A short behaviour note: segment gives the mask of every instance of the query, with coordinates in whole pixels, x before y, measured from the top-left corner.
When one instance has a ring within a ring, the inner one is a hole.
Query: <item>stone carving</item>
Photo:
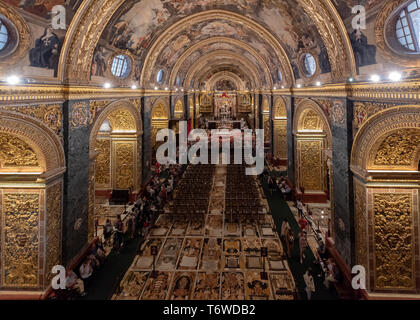
[[[39,249],[40,242],[39,235],[40,201],[40,194],[36,193],[4,193],[3,198],[2,223],[3,221],[2,244],[3,285],[6,287],[25,288],[33,288],[38,287],[39,281],[38,269]]]
[[[357,264],[364,266],[367,271],[368,263],[368,245],[367,228],[367,224],[366,201],[367,201],[366,194],[366,188],[362,184],[355,181],[354,185],[355,205],[355,240],[356,260]]]
[[[403,129],[395,132],[386,137],[380,145],[375,157],[374,164],[377,165],[402,166],[410,166],[415,158],[416,153],[419,149],[420,145],[420,130],[414,129]]]
[[[87,109],[87,105],[84,103],[78,103],[73,105],[72,118],[71,123],[73,128],[82,127],[82,126],[86,126],[90,117],[90,115]]]
[[[414,251],[414,241],[412,194],[378,193],[374,195],[373,211],[375,262],[375,289],[413,289],[415,286]]]
[[[152,112],[152,120],[159,119],[169,119],[169,115],[166,106],[161,102],[154,106]]]
[[[45,278],[47,285],[52,279],[53,275],[51,272],[53,266],[61,264],[61,230],[62,222],[61,224],[62,210],[62,186],[61,181],[53,186],[48,188],[46,193],[47,201],[47,210],[46,233],[46,271]]]
[[[332,110],[331,115],[332,122],[339,126],[344,126],[346,121],[346,112],[344,109],[344,103],[341,101],[337,100],[333,102]]]
[[[274,118],[286,118],[287,116],[287,112],[285,104],[282,98],[278,98],[275,105],[274,112]]]
[[[63,116],[62,111],[62,106],[55,104],[53,105],[38,105],[32,106],[34,105],[26,106],[7,106],[3,107],[3,109],[19,113],[30,116],[42,122],[51,129],[59,136],[62,137],[62,120]]]
[[[111,151],[111,141],[107,139],[97,139],[96,146],[97,156],[95,160],[95,176],[96,184],[103,186],[108,186],[110,183],[110,167],[111,161],[110,163]]]
[[[116,189],[128,189],[134,186],[134,144],[128,143],[118,143],[115,145],[116,151],[115,150],[116,158]]]
[[[113,112],[109,115],[109,119],[113,132],[118,131],[135,131],[136,129],[136,123],[134,118],[130,111],[124,109],[120,109]]]
[[[354,105],[354,110],[353,123],[354,133],[355,135],[360,128],[368,119],[369,118],[379,112],[387,108],[389,108],[395,106],[395,104],[374,103],[370,102],[356,102]]]
[[[297,142],[299,142],[300,156],[300,161],[298,170],[300,170],[300,187],[304,187],[306,191],[323,191],[322,166],[322,141],[301,140]]]
[[[96,118],[101,112],[110,102],[111,101],[105,100],[101,100],[99,101],[90,101],[90,106],[89,104],[90,110],[90,124],[91,126],[94,122]]]
[[[322,130],[322,121],[318,113],[312,110],[308,110],[301,121],[301,125],[299,126],[299,130]]]
[[[275,157],[277,157],[281,159],[287,159],[287,151],[288,147],[287,140],[287,121],[283,120],[274,120],[274,153]]]
[[[0,167],[39,167],[40,165],[36,154],[34,150],[24,141],[13,135],[5,133],[0,133]]]

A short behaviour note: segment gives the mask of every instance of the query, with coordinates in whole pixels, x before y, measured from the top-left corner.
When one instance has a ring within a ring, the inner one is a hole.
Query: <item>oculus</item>
[[[316,73],[317,69],[317,64],[315,59],[313,55],[309,53],[304,53],[302,57],[303,69],[304,75],[309,78],[310,77],[311,77]]]
[[[402,9],[399,13],[396,23],[396,36],[400,44],[411,53],[420,53],[420,0],[416,0],[411,2]]]
[[[120,55],[115,56],[112,61],[111,68],[111,73],[116,77],[121,78],[123,79],[128,77],[131,72],[131,61],[129,57],[125,55],[120,54]]]
[[[14,24],[10,21],[0,14],[0,59],[7,56],[15,51],[17,47],[19,37],[18,32]]]

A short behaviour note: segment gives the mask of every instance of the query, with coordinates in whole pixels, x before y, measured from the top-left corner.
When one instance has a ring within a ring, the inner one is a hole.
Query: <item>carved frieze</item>
[[[134,180],[135,175],[134,168],[135,162],[134,154],[135,150],[134,149],[135,143],[115,143],[115,183],[117,189],[128,189],[135,186]]]
[[[40,243],[39,234],[40,202],[40,193],[8,193],[4,192],[2,200],[2,253],[3,287],[24,288],[31,288],[38,287],[39,283],[39,276],[38,272],[39,266],[39,255]]]
[[[414,237],[413,214],[412,194],[380,193],[375,193],[373,200],[373,212],[375,263],[375,289],[413,289],[415,286]]]
[[[39,167],[40,165],[36,154],[34,150],[24,141],[13,135],[6,133],[0,132],[0,168],[13,167]]]
[[[298,171],[300,174],[300,187],[304,187],[306,191],[324,191],[323,184],[322,152],[322,140],[299,140],[298,142],[299,156]]]
[[[97,156],[95,160],[95,176],[96,184],[100,186],[109,186],[111,181],[111,159],[110,161],[111,153],[111,141],[108,139],[97,139],[96,146]]]

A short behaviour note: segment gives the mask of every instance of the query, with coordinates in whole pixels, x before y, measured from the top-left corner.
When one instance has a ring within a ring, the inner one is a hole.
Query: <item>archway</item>
[[[160,144],[160,143],[156,142],[156,135],[160,129],[167,129],[169,125],[170,115],[169,108],[167,103],[164,99],[160,99],[156,101],[152,108],[151,117],[151,141],[152,155],[152,159],[155,159],[156,152]]]
[[[420,273],[420,266],[416,257],[419,249],[418,235],[419,229],[419,204],[418,200],[420,184],[419,164],[420,156],[420,106],[401,106],[387,109],[371,117],[361,128],[355,138],[351,158],[351,168],[354,175],[354,193],[355,249],[356,263],[365,267],[367,278],[367,289],[372,292],[382,292],[419,293],[420,289],[417,279]]]
[[[295,159],[296,185],[298,194],[302,196],[304,202],[323,203],[332,198],[331,181],[331,174],[332,136],[328,121],[320,106],[316,102],[306,99],[299,103],[296,109],[294,121],[295,149]]]
[[[283,99],[280,97],[275,100],[272,114],[273,122],[273,156],[279,160],[281,165],[287,165],[288,153],[287,130],[287,112],[285,103]]]
[[[51,270],[53,266],[61,264],[62,260],[61,244],[62,224],[63,176],[66,167],[64,151],[59,137],[50,129],[40,122],[32,118],[11,112],[0,111],[0,178],[2,182],[0,188],[0,229],[2,236],[0,250],[2,262],[0,266],[0,288],[5,289],[30,289],[34,291],[43,291],[48,287],[52,278]]]
[[[90,170],[89,233],[89,237],[93,236],[95,232],[94,227],[94,217],[96,213],[95,201],[96,197],[101,197],[105,201],[109,199],[112,190],[129,190],[131,194],[138,192],[141,186],[142,158],[141,160],[142,148],[141,140],[142,132],[142,125],[140,113],[132,103],[128,101],[117,101],[108,105],[102,112],[96,121],[91,131],[90,142],[91,165]]]

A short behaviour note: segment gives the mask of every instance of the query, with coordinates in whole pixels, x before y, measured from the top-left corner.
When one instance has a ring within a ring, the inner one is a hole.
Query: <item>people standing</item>
[[[304,258],[305,260],[305,254],[304,254],[306,249],[308,245],[307,238],[307,234],[305,230],[299,232],[299,242],[300,258],[300,262],[302,265]]]
[[[306,285],[305,290],[307,295],[307,299],[310,300],[311,300],[313,292],[314,294],[315,292],[315,287],[314,280],[312,274],[312,269],[309,267],[305,273],[303,277],[304,277],[305,285]]]

